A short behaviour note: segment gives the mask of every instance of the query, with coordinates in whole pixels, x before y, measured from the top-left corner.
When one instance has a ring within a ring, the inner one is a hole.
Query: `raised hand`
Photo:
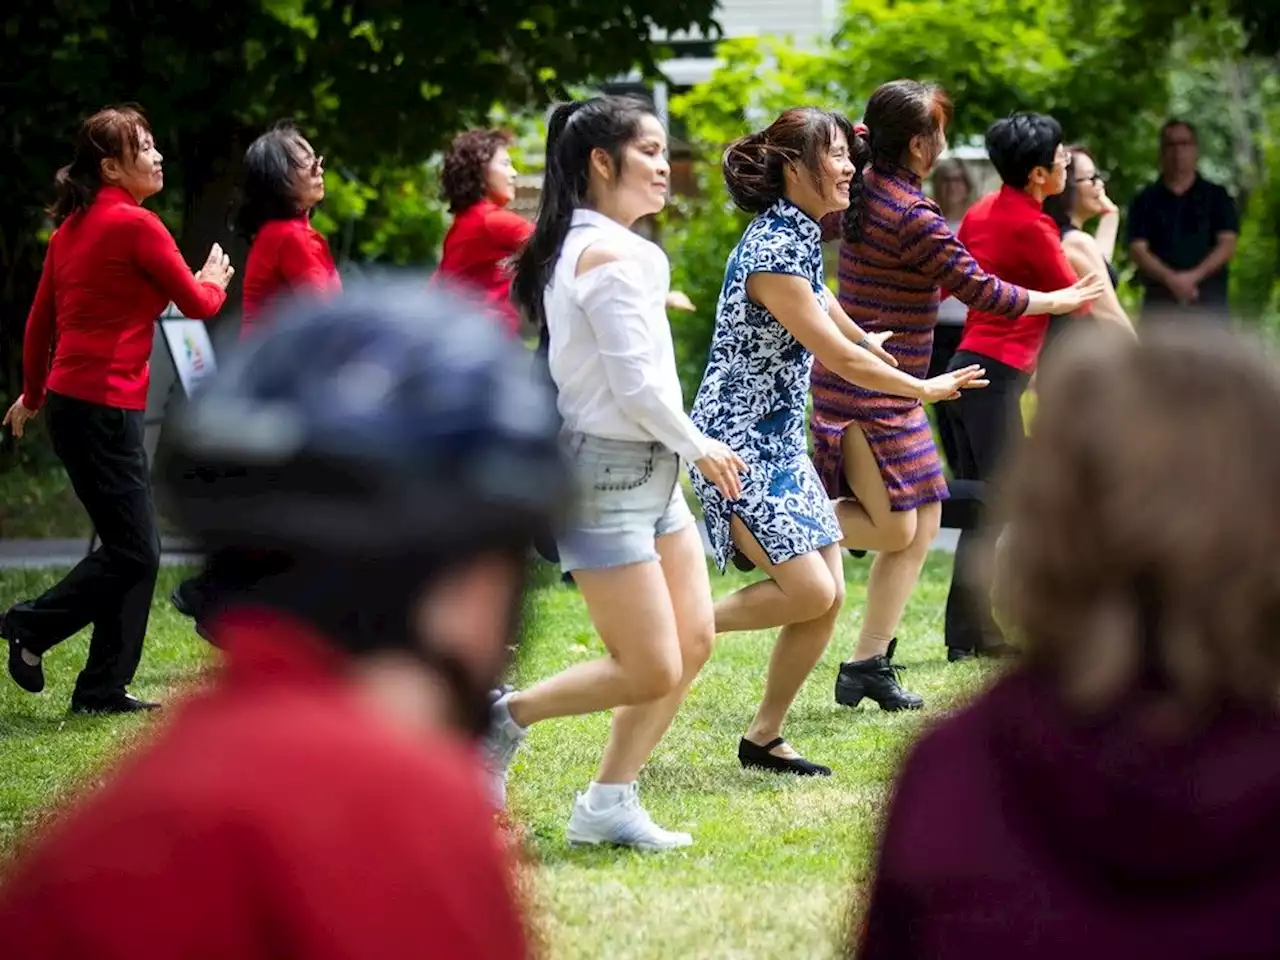
[[[922,381],[920,398],[923,402],[934,403],[959,398],[961,390],[983,388],[990,383],[985,378],[985,368],[975,364]]]
[[[198,281],[212,283],[225,290],[235,272],[231,266],[229,257],[223,250],[219,244],[213,243],[205,263],[195,276]]]

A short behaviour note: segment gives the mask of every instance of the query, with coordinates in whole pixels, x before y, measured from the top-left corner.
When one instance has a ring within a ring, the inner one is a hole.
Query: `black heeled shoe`
[[[770,751],[785,743],[785,738],[779,737],[762,746],[741,738],[738,749],[738,756],[743,769],[759,769],[777,773],[784,773],[800,776],[829,776],[833,773],[830,768],[810,762],[801,757],[788,758],[774,755]]]
[[[8,669],[12,678],[21,688],[30,693],[39,693],[44,689],[45,679],[41,661],[33,666],[22,657],[23,648],[19,640],[9,631],[7,614],[0,614],[0,637],[8,642]]]

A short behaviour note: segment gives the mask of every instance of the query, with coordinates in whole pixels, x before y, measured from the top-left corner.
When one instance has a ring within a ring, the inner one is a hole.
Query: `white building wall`
[[[721,27],[723,38],[767,37],[771,36],[789,39],[801,48],[810,47],[833,32],[838,18],[838,0],[721,0],[714,15]],[[715,58],[679,58],[664,62],[661,66],[665,75],[677,86],[691,85],[709,79],[716,66]],[[671,35],[659,30],[653,39],[672,43],[701,39],[700,33],[680,31]]]

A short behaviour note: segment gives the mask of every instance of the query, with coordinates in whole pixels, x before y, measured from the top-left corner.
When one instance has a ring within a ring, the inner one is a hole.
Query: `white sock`
[[[589,785],[586,794],[586,803],[593,810],[602,811],[616,806],[622,802],[631,791],[633,787],[633,783],[611,784],[603,784],[592,781]]]
[[[520,739],[524,738],[528,732],[528,728],[520,726],[513,718],[509,709],[509,702],[510,694],[507,694],[494,703],[492,709],[499,724],[505,727],[515,736]]]

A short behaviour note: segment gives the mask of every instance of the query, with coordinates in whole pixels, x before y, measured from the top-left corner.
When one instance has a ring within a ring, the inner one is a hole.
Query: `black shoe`
[[[854,558],[859,559],[865,558],[868,552],[867,550],[856,549],[848,548],[847,552]]]
[[[0,614],[0,637],[8,642],[8,670],[14,681],[24,690],[31,693],[39,693],[44,689],[45,679],[41,661],[32,667],[22,656],[22,646],[19,640],[12,636],[8,628],[8,614]]]
[[[865,698],[875,701],[882,710],[891,711],[920,709],[924,702],[920,696],[902,688],[896,676],[903,668],[892,663],[897,642],[896,638],[891,641],[885,654],[864,660],[844,663],[840,666],[835,687],[835,699],[838,704],[854,708]]]
[[[170,595],[170,601],[172,605],[181,615],[193,619],[197,619],[202,603],[202,599],[198,587],[192,578],[181,582],[176,586]]]
[[[947,658],[949,663],[963,662],[974,659],[1007,659],[1015,657],[1019,654],[1018,648],[1011,644],[1000,641],[995,643],[981,646],[975,649],[970,649],[948,646],[947,651]]]
[[[733,549],[732,560],[734,567],[742,572],[750,572],[756,569],[755,564],[744,554],[740,551]]]
[[[789,758],[774,755],[770,751],[785,743],[784,738],[778,737],[763,747],[744,738],[739,741],[738,756],[742,767],[746,769],[759,769],[777,773],[784,773],[800,776],[829,776],[833,773],[828,767],[812,763],[800,757]]]
[[[128,693],[124,693],[106,700],[78,700],[73,698],[71,705],[71,712],[77,714],[123,714],[158,710],[162,705],[158,703],[142,700]]]

